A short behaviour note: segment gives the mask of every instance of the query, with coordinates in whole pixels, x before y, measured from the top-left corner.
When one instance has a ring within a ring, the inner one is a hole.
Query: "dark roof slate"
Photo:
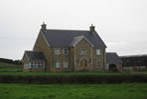
[[[25,51],[25,55],[27,55],[30,60],[45,60],[45,58],[42,52],[32,51]]]
[[[106,45],[105,44],[100,37],[96,32],[85,31],[79,30],[51,30],[50,29],[42,31],[47,40],[48,44],[49,42],[50,47],[57,48],[71,47],[71,43],[72,43],[74,39],[75,41],[74,37],[75,38],[79,36],[83,36],[93,44],[95,48],[106,48]]]
[[[117,54],[118,53],[106,53],[106,60],[107,64],[122,64],[122,61]]]
[[[142,54],[138,55],[132,55],[120,56],[120,58],[130,58],[143,57],[147,57],[147,54]]]

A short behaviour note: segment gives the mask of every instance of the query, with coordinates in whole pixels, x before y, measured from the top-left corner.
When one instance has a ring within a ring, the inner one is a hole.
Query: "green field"
[[[146,74],[147,76],[147,72],[121,72],[123,73],[115,72],[55,72],[57,73],[49,72],[0,72],[0,75],[20,75],[24,76],[33,75],[68,75],[66,76],[71,75],[131,75],[138,74],[136,75],[142,74]]]
[[[18,65],[6,63],[0,62],[0,72],[9,72],[22,71],[22,67]]]
[[[47,84],[49,85],[41,84],[2,84],[1,82],[0,87],[0,99],[147,99],[147,83],[133,83],[115,84]],[[10,64],[4,63],[0,63],[0,75],[20,75],[24,76],[33,75],[76,75],[122,75],[147,74],[147,72],[124,72],[120,73],[110,72],[62,72],[58,73],[44,72],[17,72],[22,70],[21,66]]]
[[[137,84],[138,83],[133,83],[131,84],[92,84],[85,84],[79,85],[81,84],[65,85],[41,85],[23,84],[0,84],[0,99],[147,99],[147,84],[143,83]]]
[[[0,72],[0,75],[24,75],[22,76],[29,75],[119,75],[123,73],[116,73],[106,72],[108,73],[104,72],[55,72],[57,73],[49,72]]]

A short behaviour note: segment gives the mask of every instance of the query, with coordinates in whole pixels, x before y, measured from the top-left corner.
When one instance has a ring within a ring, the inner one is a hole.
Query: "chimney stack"
[[[90,32],[95,32],[95,25],[94,27],[92,23],[90,27]]]
[[[46,25],[44,21],[43,24],[41,26],[41,30],[46,30]]]

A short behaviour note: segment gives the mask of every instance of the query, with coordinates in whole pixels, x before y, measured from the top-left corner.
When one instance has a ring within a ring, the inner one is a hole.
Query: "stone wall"
[[[122,72],[122,64],[116,64],[118,72]]]
[[[104,66],[105,62],[104,64],[105,59],[104,59],[105,57],[104,56],[105,52],[104,49],[100,49],[101,51],[101,55],[96,55],[96,48],[93,48],[93,47],[87,40],[83,39],[73,48],[74,54],[73,52],[74,56],[73,54],[74,64],[74,71],[82,71],[83,67],[81,66],[81,62],[82,60],[86,60],[87,62],[87,64],[86,71],[93,72],[99,71],[103,71]],[[86,53],[87,51],[86,55],[81,55],[81,53],[82,49],[86,49]]]
[[[61,63],[61,67],[60,68],[56,68],[56,72],[63,72],[72,71],[72,65],[71,60],[72,62],[71,55],[71,48],[52,48],[52,52],[53,50],[52,55],[53,60],[52,64],[53,62],[52,67],[53,65],[55,69],[56,65],[56,63],[57,61]],[[55,49],[59,49],[60,51],[60,55],[56,55],[55,51],[57,50]],[[67,62],[68,64],[68,68],[64,68],[64,62]],[[68,54],[66,55],[64,55],[64,49],[67,49],[68,50]]]
[[[24,56],[22,60],[23,60],[23,64],[27,64],[29,63],[29,61],[28,57],[24,54]],[[23,71],[26,72],[30,72],[30,69],[24,69],[24,65],[23,66]]]
[[[53,50],[50,49],[45,37],[44,37],[43,33],[40,32],[35,44],[34,49],[34,51],[39,51],[43,53],[46,59],[46,71],[48,72],[52,70],[53,72],[53,68],[51,67],[52,65],[52,52],[51,51]]]

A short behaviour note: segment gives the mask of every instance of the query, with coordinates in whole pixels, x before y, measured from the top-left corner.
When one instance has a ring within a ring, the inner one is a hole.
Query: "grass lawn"
[[[51,72],[0,72],[0,75],[20,75],[24,76],[31,75],[130,75],[139,74],[137,75],[142,74],[146,74],[147,76],[147,72],[121,72],[123,73],[115,72],[59,72],[55,73]]]
[[[18,65],[12,64],[1,62],[0,63],[0,67],[18,67]]]
[[[45,85],[21,84],[0,84],[0,99],[147,99],[147,83],[130,83],[128,84],[88,84],[84,84],[60,85],[54,85],[56,84],[50,85]]]
[[[0,72],[0,75],[23,75],[23,76],[27,75],[25,76],[30,75],[119,75],[122,73],[118,73],[106,72],[108,73],[104,72],[55,72],[57,73],[49,72]]]
[[[5,72],[9,71],[12,72],[17,71],[21,71],[22,70],[21,66],[13,64],[6,63],[0,62],[0,72],[4,71]]]

